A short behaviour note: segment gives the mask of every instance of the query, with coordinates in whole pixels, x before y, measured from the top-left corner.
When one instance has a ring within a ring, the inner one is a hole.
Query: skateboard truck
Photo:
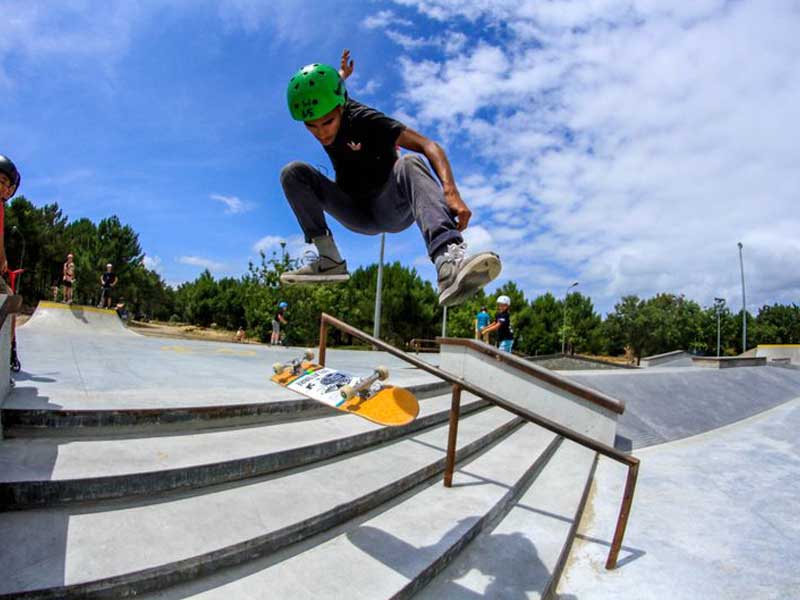
[[[356,386],[347,385],[343,386],[340,391],[340,394],[343,400],[349,400],[367,390],[378,380],[385,381],[389,376],[389,371],[387,367],[383,366],[379,366],[374,370],[373,374],[363,379]]]
[[[286,363],[277,362],[273,364],[273,369],[274,373],[279,374],[291,368],[292,374],[298,374],[302,368],[302,363],[305,361],[311,361],[314,357],[314,351],[310,349],[304,350],[303,356]]]

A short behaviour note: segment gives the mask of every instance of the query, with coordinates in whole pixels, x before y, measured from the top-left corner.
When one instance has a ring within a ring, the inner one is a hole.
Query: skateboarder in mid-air
[[[349,277],[346,262],[341,256],[326,222],[325,212],[330,214],[350,230],[369,235],[403,231],[415,222],[421,231],[429,257],[436,266],[440,305],[458,305],[499,275],[501,268],[499,257],[489,251],[467,257],[461,233],[468,227],[472,213],[460,196],[447,156],[440,145],[393,119],[349,97],[344,81],[352,73],[354,64],[345,49],[339,71],[328,65],[315,63],[303,67],[289,81],[287,99],[290,113],[319,141],[330,158],[336,174],[335,183],[306,162],[291,162],[281,171],[281,183],[287,199],[299,222],[307,242],[315,245],[319,255],[298,269],[282,274],[281,281],[288,284],[346,281]],[[398,157],[398,147],[414,153]]]

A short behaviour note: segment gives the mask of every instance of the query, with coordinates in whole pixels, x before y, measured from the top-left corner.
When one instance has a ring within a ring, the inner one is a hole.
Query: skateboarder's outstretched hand
[[[350,60],[350,53],[349,49],[344,49],[342,55],[341,60],[341,64],[340,68],[339,73],[342,79],[345,80],[353,73],[354,69],[354,60]]]

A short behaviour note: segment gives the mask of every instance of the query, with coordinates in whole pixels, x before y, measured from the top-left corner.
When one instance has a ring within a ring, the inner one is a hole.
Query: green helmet
[[[287,99],[291,116],[297,121],[310,121],[324,116],[339,106],[344,105],[347,99],[347,93],[345,85],[337,70],[326,64],[314,63],[301,68],[290,80],[287,91]]]

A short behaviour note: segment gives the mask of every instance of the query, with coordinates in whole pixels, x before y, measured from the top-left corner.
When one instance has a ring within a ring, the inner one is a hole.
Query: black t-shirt
[[[510,316],[509,311],[497,312],[495,316],[495,321],[501,324],[497,331],[497,337],[498,341],[502,341],[510,339],[513,339],[513,331],[511,327]]]
[[[387,181],[397,157],[396,142],[406,126],[376,110],[350,99],[344,105],[340,129],[332,145],[323,147],[330,158],[336,173],[336,182],[340,188],[354,198],[360,200],[372,197],[382,188]]]
[[[102,275],[103,287],[111,287],[115,280],[117,276],[112,272],[104,272]]]
[[[274,320],[280,323],[281,321],[280,317],[285,317],[285,309],[282,308],[277,311]]]

